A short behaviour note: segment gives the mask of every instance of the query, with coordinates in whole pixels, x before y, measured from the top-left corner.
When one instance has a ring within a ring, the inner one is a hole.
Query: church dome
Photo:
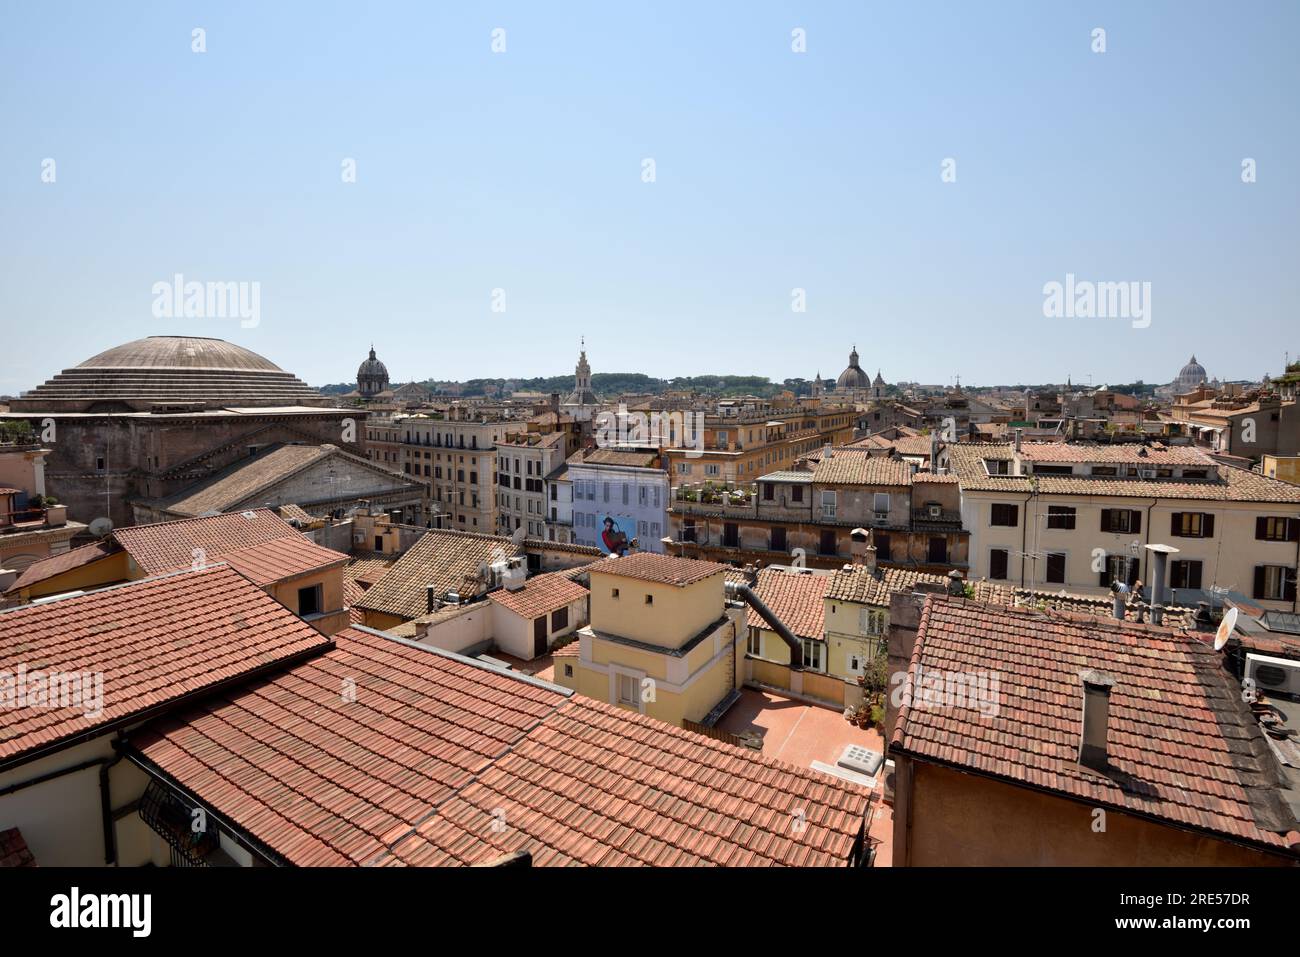
[[[870,376],[859,365],[859,355],[855,347],[850,354],[848,367],[840,374],[837,380],[837,389],[843,389],[848,390],[869,388],[871,384]]]
[[[1205,384],[1209,378],[1206,371],[1193,354],[1190,360],[1180,371],[1173,384],[1177,393],[1184,393],[1189,392]]]
[[[377,359],[375,350],[372,345],[367,359],[362,362],[358,369],[357,376],[358,391],[364,396],[370,396],[386,390],[389,385],[389,373],[384,363]]]
[[[12,411],[63,411],[96,412],[149,411],[156,405],[199,403],[206,408],[239,407],[318,406],[327,404],[321,394],[264,357],[238,345],[218,339],[180,336],[153,336],[113,347],[64,371],[10,403]]]

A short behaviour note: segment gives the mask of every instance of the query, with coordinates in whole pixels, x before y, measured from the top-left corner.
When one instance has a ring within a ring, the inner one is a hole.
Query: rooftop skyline
[[[394,381],[568,373],[585,334],[593,369],[661,376],[750,372],[774,379],[836,375],[855,341],[865,370],[919,382],[1168,381],[1193,351],[1219,379],[1254,379],[1280,369],[1295,320],[1300,187],[1289,169],[1300,143],[1289,95],[1300,83],[1290,41],[1300,23],[1295,5],[1270,2],[1245,18],[1226,5],[1161,3],[1042,9],[1027,4],[989,12],[946,3],[924,14],[840,3],[805,9],[782,3],[739,11],[658,4],[653,17],[586,4],[559,12],[516,3],[465,11],[396,4],[388,17],[358,22],[349,8],[298,11],[241,4],[198,12],[160,5],[0,11],[0,106],[7,132],[0,149],[1,307],[10,329],[34,334],[0,360],[0,393],[18,393],[110,346],[153,334],[219,336],[267,356],[313,385],[349,380],[372,338]],[[157,316],[157,283],[256,283],[257,321]],[[1050,283],[1137,283],[1146,313],[1133,319],[1049,315]]]

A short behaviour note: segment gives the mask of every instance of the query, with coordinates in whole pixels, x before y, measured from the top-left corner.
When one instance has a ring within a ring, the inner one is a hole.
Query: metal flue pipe
[[[741,583],[727,582],[725,588],[727,595],[742,600],[756,612],[788,646],[790,650],[792,670],[801,670],[803,666],[802,643],[781,620],[756,594],[749,586]]]

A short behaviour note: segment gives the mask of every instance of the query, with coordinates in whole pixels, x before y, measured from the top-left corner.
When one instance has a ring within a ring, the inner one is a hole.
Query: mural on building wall
[[[606,514],[602,520],[599,542],[601,548],[607,553],[622,557],[636,534],[636,521],[631,518]]]

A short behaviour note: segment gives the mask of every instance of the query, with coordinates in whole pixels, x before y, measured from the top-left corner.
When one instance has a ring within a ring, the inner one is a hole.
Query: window
[[[836,534],[834,530],[822,530],[820,534],[819,543],[819,553],[823,555],[828,555],[832,556],[836,554]]]
[[[678,474],[689,474],[691,470],[691,467],[689,463],[682,462],[678,464]]]
[[[1036,464],[1033,468],[1034,474],[1053,475],[1073,475],[1073,467],[1068,465],[1044,465]]]
[[[1006,580],[1008,576],[1009,560],[1009,552],[1005,549],[991,549],[989,559],[989,578],[995,580]]]
[[[872,636],[878,636],[883,633],[885,625],[885,612],[877,609],[861,609],[859,626],[862,634]]]
[[[891,539],[889,535],[885,534],[875,534],[874,539],[877,551],[877,561],[887,561],[891,560]]]
[[[1101,524],[1100,528],[1102,532],[1127,533],[1137,533],[1141,531],[1141,512],[1136,510],[1116,509],[1101,509]]]
[[[1010,460],[1003,460],[985,459],[984,463],[986,471],[989,475],[1005,475],[1010,474],[1010,468],[1011,464]]]
[[[1065,577],[1066,565],[1066,555],[1063,553],[1048,553],[1047,558],[1046,582],[1051,583],[1064,583],[1066,579]]]
[[[803,487],[800,485],[795,485],[791,487],[791,501],[793,502],[802,503],[803,499]]]
[[[771,483],[762,483],[763,495],[763,499],[766,501],[772,501],[774,498],[774,485]]]
[[[552,632],[556,632],[568,627],[569,621],[568,608],[564,607],[553,611],[551,615],[551,628]]]
[[[785,527],[772,527],[770,534],[770,549],[774,551],[779,551],[784,552],[787,548],[786,531]]]
[[[1256,527],[1255,536],[1256,540],[1275,541],[1296,541],[1300,536],[1300,519],[1281,517],[1261,517],[1256,518]]]
[[[1213,537],[1214,523],[1214,515],[1208,513],[1186,512],[1176,512],[1171,514],[1171,535],[1178,537],[1205,538]]]
[[[806,669],[817,671],[824,671],[823,660],[823,642],[813,639],[803,638],[802,642],[803,664]]]
[[[1018,504],[994,503],[991,507],[990,525],[998,526],[1014,527],[1018,525]]]
[[[616,600],[620,597],[620,593],[618,588],[613,588],[611,591],[611,598]]]
[[[617,680],[617,698],[619,704],[635,706],[639,705],[639,684],[635,676],[620,674]]]
[[[1140,566],[1139,560],[1135,557],[1120,555],[1107,555],[1105,567],[1100,575],[1099,586],[1108,588],[1113,582],[1118,581],[1132,586],[1137,582]]]
[[[565,677],[573,677],[573,665],[565,663],[564,668],[564,673]]]
[[[317,584],[298,589],[298,615],[306,617],[320,613],[321,609],[321,585]]]
[[[862,657],[857,653],[849,652],[847,659],[847,669],[851,674],[860,675],[862,672]]]
[[[929,537],[928,546],[928,561],[931,563],[942,564],[947,562],[947,542],[946,538],[938,536]]]
[[[644,597],[644,605],[653,605],[653,595],[647,593]]]
[[[873,497],[873,510],[876,512],[888,512],[890,508],[890,497],[889,493],[882,493],[876,492]]]
[[[1202,562],[1193,560],[1175,560],[1170,563],[1170,588],[1198,589],[1202,588]]]
[[[824,490],[821,494],[821,512],[823,517],[828,518],[832,518],[836,517],[837,499],[836,491],[831,490]]]
[[[1074,530],[1076,526],[1076,508],[1068,506],[1048,506],[1047,527],[1053,529]]]
[[[1255,567],[1254,594],[1255,598],[1293,602],[1296,600],[1296,570],[1285,566],[1262,565]]]
[[[716,464],[706,464],[705,467],[706,471],[706,475],[715,476],[720,475],[720,467]]]
[[[724,523],[723,530],[723,545],[726,547],[739,547],[738,525],[735,523]]]
[[[748,654],[761,657],[762,637],[760,628],[750,627],[747,643],[747,650]]]

